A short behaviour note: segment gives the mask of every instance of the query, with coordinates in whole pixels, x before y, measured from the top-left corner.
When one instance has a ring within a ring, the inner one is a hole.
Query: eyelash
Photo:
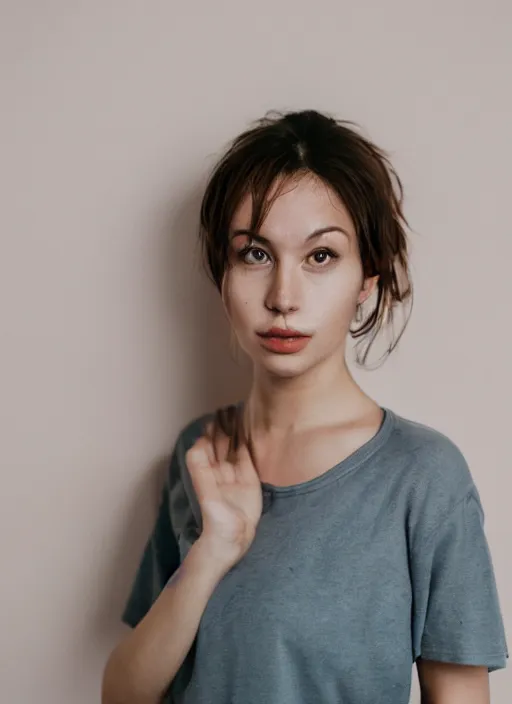
[[[248,245],[238,252],[237,253],[237,258],[250,266],[263,263],[264,262],[249,263],[245,261],[246,255],[250,252],[257,251],[261,251],[267,256],[268,256],[266,252],[262,249],[253,245]],[[316,254],[321,253],[327,253],[332,261],[339,259],[339,255],[332,250],[328,248],[320,248],[311,253],[310,257]],[[317,263],[318,267],[321,268],[328,266],[324,263]]]

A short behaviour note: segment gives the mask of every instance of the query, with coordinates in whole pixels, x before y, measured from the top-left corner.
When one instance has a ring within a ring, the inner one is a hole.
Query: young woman
[[[175,445],[154,530],[149,539],[123,618],[133,628],[109,657],[103,680],[103,704],[318,704],[408,704],[412,667],[416,662],[423,699],[430,704],[484,704],[489,701],[488,673],[505,666],[508,654],[492,564],[483,527],[483,513],[478,491],[462,453],[446,435],[382,407],[357,385],[346,364],[347,335],[359,338],[358,361],[364,365],[378,333],[393,330],[394,314],[412,300],[400,182],[385,154],[349,124],[314,111],[267,115],[235,140],[212,173],[201,208],[201,235],[209,273],[221,295],[234,334],[253,365],[252,387],[246,400],[194,420],[182,430]],[[390,354],[404,326],[387,347]]]

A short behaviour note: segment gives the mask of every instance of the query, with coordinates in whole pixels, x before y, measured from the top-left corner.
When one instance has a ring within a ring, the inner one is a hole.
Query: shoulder
[[[188,449],[193,446],[198,439],[203,435],[207,422],[213,418],[214,412],[206,412],[202,414],[194,417],[184,424],[179,430],[176,441],[176,450],[177,450],[184,455]]]
[[[191,477],[189,473],[186,461],[186,453],[204,433],[206,423],[213,417],[213,413],[205,413],[193,418],[181,426],[177,434],[167,470],[166,481],[168,496],[168,507],[174,532],[180,541],[182,535],[197,535],[198,531],[197,527],[201,525],[201,512]]]
[[[169,479],[172,484],[188,476],[188,471],[186,463],[186,453],[205,432],[206,426],[208,422],[213,420],[215,415],[215,410],[210,410],[193,417],[181,426],[176,434],[169,469]]]
[[[395,467],[400,474],[410,525],[421,524],[423,531],[429,532],[453,511],[471,493],[478,499],[478,494],[470,468],[461,448],[447,435],[434,427],[394,414],[393,430],[389,442],[389,450],[395,458]]]
[[[193,446],[198,439],[204,434],[207,423],[213,420],[216,412],[221,412],[240,408],[243,402],[240,401],[215,408],[205,412],[198,416],[194,417],[181,427],[176,442],[176,447],[180,452],[184,453]]]
[[[425,424],[405,418],[394,413],[394,421],[391,442],[392,450],[402,455],[415,481],[441,484],[446,491],[453,487],[469,486],[473,480],[466,458],[461,449],[451,438],[439,430]]]

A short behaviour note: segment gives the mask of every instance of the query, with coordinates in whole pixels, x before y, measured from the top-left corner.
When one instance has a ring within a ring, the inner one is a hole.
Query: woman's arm
[[[490,698],[488,668],[484,666],[472,666],[425,660],[418,658],[417,663],[418,676],[420,684],[422,704],[490,704]]]
[[[111,654],[105,667],[102,686],[102,704],[159,704],[185,658],[196,636],[201,618],[212,593],[229,568],[224,567],[205,542],[199,538],[192,546],[183,562],[141,622],[118,645]]]

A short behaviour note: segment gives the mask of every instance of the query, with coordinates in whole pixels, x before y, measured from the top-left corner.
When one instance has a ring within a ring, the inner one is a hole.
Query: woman
[[[359,338],[358,361],[364,365],[378,333],[393,329],[394,313],[412,302],[400,182],[384,153],[346,123],[312,111],[268,115],[236,139],[212,173],[201,207],[201,234],[209,272],[220,293],[234,334],[253,364],[253,385],[246,401],[195,420],[180,433],[174,449],[156,525],[149,540],[123,618],[133,629],[109,657],[103,680],[104,704],[170,701],[187,704],[405,704],[409,701],[412,665],[416,662],[423,698],[430,703],[481,704],[488,701],[488,672],[504,667],[508,654],[479,495],[461,451],[442,433],[402,417],[368,397],[353,379],[345,361],[347,335]],[[387,346],[390,354],[405,326]]]

